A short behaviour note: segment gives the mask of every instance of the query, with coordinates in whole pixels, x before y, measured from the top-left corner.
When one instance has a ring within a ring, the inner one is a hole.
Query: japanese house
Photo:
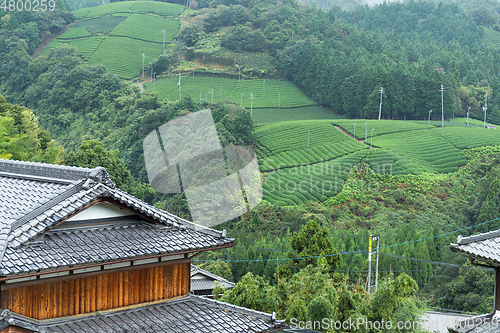
[[[456,244],[450,244],[451,250],[467,257],[473,265],[481,266],[494,269],[495,273],[494,301],[493,312],[470,318],[449,329],[452,333],[497,332],[500,330],[500,322],[498,321],[500,312],[500,230],[490,232],[484,233],[467,237],[458,236]]]
[[[236,241],[226,236],[226,232],[202,227],[156,208],[116,188],[105,169],[100,167],[93,169],[4,160],[0,160],[0,332],[204,332],[275,332],[284,328],[283,322],[276,320],[275,314],[267,314],[193,295],[190,280],[191,258],[204,251],[232,247]]]

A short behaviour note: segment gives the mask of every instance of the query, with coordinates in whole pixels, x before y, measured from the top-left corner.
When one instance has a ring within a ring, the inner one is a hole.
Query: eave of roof
[[[0,327],[15,326],[39,332],[84,332],[88,333],[99,332],[127,332],[131,330],[139,332],[163,332],[167,333],[190,332],[216,333],[235,332],[245,332],[256,333],[273,332],[281,330],[286,326],[283,320],[276,320],[275,314],[269,314],[194,295],[191,295],[173,300],[166,300],[136,305],[131,307],[120,308],[76,316],[43,320],[36,320],[5,310],[0,315]]]
[[[451,243],[450,248],[452,251],[468,257],[473,260],[481,261],[487,266],[492,267],[496,267],[500,266],[500,230],[497,230],[467,237],[457,236],[457,243]]]
[[[216,248],[229,247],[233,245],[233,240],[226,238],[217,238],[202,234],[186,228],[153,225],[140,221],[57,229],[45,233],[43,241],[29,242],[25,245],[17,248],[8,247],[4,256],[0,272],[0,276],[11,278],[15,276],[47,271],[55,271],[68,268],[78,268],[83,265],[108,263],[116,261],[126,261],[145,257],[170,255],[178,253],[191,253]]]

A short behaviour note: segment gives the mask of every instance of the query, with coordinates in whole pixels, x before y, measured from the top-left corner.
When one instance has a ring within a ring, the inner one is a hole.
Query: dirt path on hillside
[[[47,39],[43,41],[41,45],[37,48],[35,50],[33,56],[32,54],[32,59],[36,58],[40,53],[43,49],[43,48],[52,42],[54,38],[56,38],[63,33],[69,28],[70,28],[70,25],[64,27],[60,34],[54,37],[54,36]]]
[[[139,82],[137,83],[140,89],[141,94],[142,93],[146,90],[145,89],[142,82]]]
[[[355,137],[343,129],[339,126],[335,125],[333,125],[335,128],[345,135],[362,143],[364,143],[364,141],[365,140],[359,139],[353,138]]]

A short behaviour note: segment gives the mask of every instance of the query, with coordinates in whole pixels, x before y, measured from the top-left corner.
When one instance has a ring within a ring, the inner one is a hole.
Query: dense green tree
[[[272,287],[260,276],[255,276],[251,273],[247,273],[237,284],[234,288],[227,292],[222,296],[221,300],[227,302],[237,305],[261,311],[270,312],[276,311],[276,301],[271,291]]]
[[[223,41],[223,45],[229,49],[236,51],[243,51],[256,52],[261,51],[267,48],[268,41],[264,35],[260,30],[253,30],[249,27],[245,25],[238,24],[232,29],[230,34],[227,35]]]
[[[321,227],[317,221],[313,220],[309,220],[306,224],[302,226],[300,232],[294,234],[291,244],[292,249],[297,252],[289,254],[290,257],[304,257],[308,259],[293,259],[291,265],[303,268],[309,265],[318,266],[318,256],[325,256],[329,269],[336,270],[341,262],[341,257],[333,247],[332,243],[328,238],[328,229],[325,227]]]
[[[0,94],[0,158],[49,163],[60,164],[64,157],[65,151],[52,140],[51,134],[40,125],[36,117],[31,110],[25,107],[11,104],[6,101],[4,97]]]
[[[333,308],[329,300],[322,296],[319,296],[311,302],[309,304],[307,307],[307,320],[314,322],[322,322],[324,318],[331,318],[333,313]]]
[[[222,261],[214,261],[210,262],[204,263],[200,265],[200,268],[204,269],[229,281],[234,281],[233,274],[229,266],[226,262]]]
[[[477,207],[476,223],[479,223],[492,220],[498,218],[498,213],[500,210],[500,164],[495,164],[491,169],[486,177],[484,178],[482,191],[478,195],[476,203]],[[494,229],[500,227],[500,222],[493,222],[495,223],[479,228],[485,231]]]
[[[95,140],[91,140],[89,141],[84,141],[76,152],[70,152],[66,157],[64,164],[74,166],[93,168],[100,166],[105,168],[108,172],[112,181],[116,184],[116,186],[125,191],[128,191],[133,180],[129,170],[125,166],[124,162],[119,157],[119,150],[110,151],[105,149],[103,143]]]

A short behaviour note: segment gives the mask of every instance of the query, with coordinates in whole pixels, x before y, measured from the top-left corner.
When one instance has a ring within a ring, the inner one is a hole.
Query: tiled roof
[[[99,332],[120,333],[118,332],[171,333],[249,333],[274,332],[285,327],[284,322],[275,319],[275,314],[268,314],[201,297],[191,295],[179,299],[146,304],[141,306],[104,311],[82,316],[77,316],[39,321],[17,315],[5,309],[0,315],[0,329],[9,325],[16,326],[40,332],[90,333]]]
[[[224,288],[234,288],[234,284],[228,284],[221,282],[216,281],[209,279],[192,279],[191,282],[191,291],[192,291],[213,290],[217,285],[217,284]]]
[[[450,248],[454,251],[469,256],[473,256],[480,260],[486,260],[500,264],[500,230],[489,232],[467,237],[458,236],[457,243],[455,244],[450,244]]]
[[[214,289],[217,284],[224,288],[234,288],[235,283],[229,281],[217,275],[204,270],[199,267],[195,265],[191,265],[191,277],[196,276],[194,275],[201,274],[207,278],[199,279],[191,279],[191,291],[206,290],[210,290]]]
[[[202,227],[154,207],[116,188],[105,169],[100,167],[93,169],[79,168],[35,163],[4,160],[0,160],[0,276],[30,272],[70,265],[86,264],[111,260],[124,257],[128,258],[147,255],[166,254],[229,244],[234,240],[225,238],[225,232]],[[101,229],[89,229],[86,238],[83,231],[77,229],[46,233],[42,242],[36,241],[38,236],[42,235],[62,221],[74,215],[98,199],[117,202],[155,221],[165,227],[154,229],[141,222],[135,228]],[[138,244],[141,237],[148,237],[148,241]],[[124,235],[132,235],[123,243]],[[107,237],[104,245],[103,237]],[[107,252],[100,251],[104,248]]]
[[[459,322],[455,327],[449,327],[448,329],[450,333],[496,333],[500,331],[500,322],[498,322],[496,318],[493,321],[494,311],[493,313],[485,314],[473,317],[468,318],[463,321]]]
[[[72,266],[84,263],[101,263],[124,259],[130,259],[153,255],[173,253],[222,246],[230,244],[232,240],[225,238],[216,238],[185,228],[166,226],[158,227],[144,222],[139,221],[134,222],[65,229],[55,229],[45,234],[43,242],[29,242],[24,246],[16,248],[8,247],[3,258],[0,274],[4,276]]]

